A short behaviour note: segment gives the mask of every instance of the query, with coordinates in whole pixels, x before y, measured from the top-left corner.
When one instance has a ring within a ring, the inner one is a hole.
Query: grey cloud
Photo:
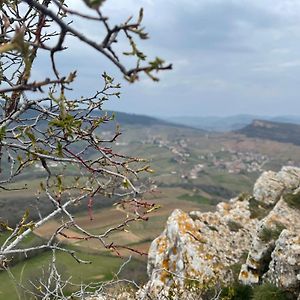
[[[130,85],[123,81],[119,72],[105,58],[76,41],[69,44],[71,53],[66,56],[62,54],[59,58],[62,72],[72,71],[75,66],[79,71],[80,86],[76,86],[73,95],[90,94],[101,86],[100,74],[105,69],[123,83],[122,100],[107,102],[105,108],[152,115],[224,115],[240,113],[271,114],[289,114],[300,111],[299,90],[300,66],[300,1],[286,0],[186,0],[109,0],[104,7],[104,13],[112,15],[114,20],[123,21],[126,16],[136,14],[140,6],[145,7],[145,25],[150,34],[151,39],[142,44],[142,48],[152,57],[157,55],[174,62],[174,71],[162,74],[162,81],[157,84],[144,79],[134,85]],[[83,23],[78,28],[93,36],[100,32],[93,24],[87,25]],[[41,65],[46,63],[42,60]]]
[[[213,0],[204,4],[193,7],[193,10],[189,9],[179,1],[172,5],[164,4],[159,6],[158,15],[161,11],[162,15],[167,15],[167,19],[171,18],[173,20],[168,23],[155,25],[155,20],[149,22],[149,28],[154,27],[155,32],[161,45],[168,47],[176,47],[176,51],[182,51],[191,50],[202,51],[206,50],[211,51],[247,52],[253,49],[252,45],[248,45],[248,35],[252,34],[253,30],[264,30],[278,25],[280,21],[278,17],[272,13],[251,5],[250,2],[246,3],[229,1],[222,1],[217,4]],[[200,0],[199,3],[204,3]]]

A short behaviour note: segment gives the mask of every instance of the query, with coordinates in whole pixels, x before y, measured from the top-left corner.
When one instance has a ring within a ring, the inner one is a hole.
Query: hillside
[[[147,116],[108,111],[98,111],[93,113],[97,116],[102,116],[106,113],[109,115],[114,115],[114,120],[106,123],[103,123],[96,132],[99,136],[109,139],[114,135],[115,126],[120,125],[120,130],[122,134],[115,143],[107,145],[114,148],[115,153],[127,154],[148,159],[154,158],[152,163],[155,167],[157,177],[162,176],[168,184],[168,175],[175,176],[170,173],[178,168],[176,160],[179,160],[183,150],[179,148],[177,139],[192,137],[203,138],[203,131],[199,129],[194,129],[181,125],[168,122]],[[23,190],[3,191],[0,195],[0,204],[2,211],[1,218],[13,225],[22,216],[27,207],[30,207],[30,216],[34,219],[38,218],[38,212],[35,208],[36,198],[36,192],[39,188],[41,180],[45,179],[45,174],[41,164],[37,162],[27,169],[13,180],[10,187],[18,187],[22,186]],[[51,211],[52,205],[42,194],[39,200],[40,209],[44,213]],[[1,181],[10,171],[8,158],[4,152],[2,162],[2,166],[3,172],[0,176]],[[22,119],[26,119],[28,123],[32,123],[38,115],[36,111],[30,110],[22,115]],[[109,198],[104,201],[96,201],[94,208],[98,209],[109,206],[113,203],[114,199]],[[45,131],[48,126],[48,121],[42,120],[38,130]],[[75,206],[73,210],[77,212],[85,209],[85,204]],[[59,172],[59,166],[54,164],[50,164],[51,169],[55,172]],[[72,176],[76,176],[70,168],[66,180],[71,180]],[[172,153],[172,149],[179,151],[177,154]],[[96,153],[90,153],[91,156],[99,154]],[[177,183],[181,178],[176,178]],[[163,147],[159,144],[164,143]],[[175,162],[169,162],[173,159]]]
[[[300,116],[288,116],[290,115],[282,116],[274,116],[276,117],[266,116],[247,115],[243,115],[236,115],[223,117],[213,116],[199,117],[183,116],[166,118],[166,120],[172,122],[189,126],[209,131],[221,132],[225,132],[242,129],[244,127],[251,124],[255,119],[265,120],[273,122],[300,124]]]
[[[209,133],[202,130],[170,123],[151,117],[115,112],[115,119],[110,126],[103,125],[97,133],[108,139],[112,136],[116,124],[120,124],[122,134],[113,145],[114,152],[147,159],[154,173],[142,175],[140,179],[146,182],[151,176],[151,181],[160,188],[176,189],[180,187],[184,191],[177,195],[179,199],[213,206],[220,201],[224,201],[244,191],[249,191],[257,176],[264,170],[269,169],[277,171],[283,164],[289,164],[297,166],[300,159],[299,146],[281,143],[264,138],[264,140],[234,133]],[[16,186],[21,183],[25,184],[30,180],[30,186],[26,186],[26,190],[1,193],[0,200],[2,207],[2,218],[12,223],[20,218],[28,206],[34,207],[36,202],[35,194],[44,175],[43,171],[38,163],[26,171],[22,176],[18,176],[12,186]],[[112,205],[113,199],[108,199],[104,201],[96,201],[95,210]],[[45,212],[51,209],[51,203],[46,202],[41,195],[41,209]],[[37,215],[36,209],[30,209],[31,217],[35,219]],[[85,204],[76,207],[76,211],[81,211],[85,209]],[[3,165],[7,164],[7,160],[3,159]],[[2,169],[9,171],[8,167]],[[57,171],[53,165],[53,171]]]
[[[147,126],[158,125],[162,125],[180,127],[184,125],[177,124],[170,121],[167,121],[163,120],[153,117],[144,115],[132,114],[122,112],[118,112],[107,110],[94,110],[93,112],[93,116],[99,117],[105,115],[103,114],[114,115],[114,120],[118,123],[122,125],[142,125]],[[23,119],[33,119],[35,118],[40,114],[34,110],[30,109],[21,115],[22,120]],[[0,114],[4,113],[3,112],[3,111],[0,106]],[[44,122],[41,123],[45,124]]]
[[[262,120],[254,120],[251,124],[235,132],[248,136],[247,137],[263,139],[271,140],[276,141],[283,143],[291,143],[295,145],[300,145],[300,125],[288,123],[284,123],[274,122]]]
[[[111,115],[112,113],[113,115],[114,113],[116,122],[120,124],[121,126],[130,125],[139,125],[148,126],[159,125],[181,127],[182,125],[175,124],[171,122],[166,121],[156,118],[144,115],[132,114],[122,112],[104,111]],[[99,114],[103,114],[105,112],[99,112]]]
[[[152,201],[161,206],[159,210],[153,213],[148,222],[135,224],[130,227],[130,236],[125,231],[111,236],[126,246],[133,246],[147,253],[151,241],[161,232],[168,217],[176,207],[185,211],[199,210],[203,212],[216,211],[216,204],[234,197],[243,192],[251,193],[252,187],[258,176],[265,170],[279,171],[282,165],[289,165],[300,166],[300,146],[270,140],[249,137],[236,132],[224,133],[205,132],[199,129],[173,124],[149,117],[117,113],[110,129],[101,127],[97,133],[109,138],[113,134],[114,126],[120,124],[122,134],[113,145],[114,152],[147,159],[154,173],[139,177],[142,182],[156,191],[144,195],[148,201]],[[51,210],[51,203],[41,194],[37,202],[36,193],[45,174],[37,162],[28,171],[18,178],[18,182],[12,183],[12,187],[22,184],[30,183],[24,190],[2,191],[0,197],[0,204],[2,211],[2,219],[13,225],[24,213],[28,206],[30,211],[30,219],[34,220],[38,219],[37,205],[41,212],[45,213]],[[72,209],[75,218],[89,229],[104,232],[114,221],[119,222],[120,216],[124,215],[116,206],[112,206],[114,199],[104,199],[100,196],[95,198],[94,207],[94,221],[90,222],[86,200]],[[95,248],[95,243],[75,240],[68,242],[62,239],[66,246],[87,253],[87,258],[95,263],[84,268],[84,281],[94,280],[98,275],[108,279],[110,271],[115,271],[119,262],[113,255],[108,256],[107,252]],[[18,263],[11,269],[17,274],[23,273],[25,277],[30,275],[32,271],[37,265],[47,267],[51,256],[46,252],[23,262]],[[37,243],[59,226],[59,220],[53,220],[37,231],[28,243]],[[134,258],[131,271],[126,274],[134,279],[140,278],[145,275],[145,260]],[[58,262],[64,265],[65,274],[83,274],[77,272],[77,265],[70,262],[68,258],[62,255],[58,258]],[[14,294],[6,299],[18,299],[12,287],[8,284],[9,278],[1,274],[0,279],[0,289],[5,289],[9,295]],[[107,268],[95,271],[94,265],[102,264],[104,260]],[[82,278],[78,276],[73,278],[76,283],[81,282]],[[53,172],[58,172],[58,167],[50,166]],[[71,176],[66,176],[64,180],[70,180]],[[107,271],[109,263],[111,263],[111,269]],[[77,232],[70,232],[73,236]],[[70,175],[74,174],[69,170]]]
[[[236,116],[220,117],[215,116],[199,117],[187,117],[183,116],[167,118],[167,120],[172,122],[197,128],[209,131],[224,132],[239,129],[251,123],[255,116],[247,115],[234,115]]]

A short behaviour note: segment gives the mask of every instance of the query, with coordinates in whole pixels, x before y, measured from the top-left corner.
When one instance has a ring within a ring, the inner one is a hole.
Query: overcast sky
[[[300,114],[300,0],[108,0],[103,7],[103,13],[123,22],[127,15],[137,14],[140,7],[144,7],[145,13],[144,23],[151,38],[141,44],[141,48],[151,57],[159,56],[174,64],[174,70],[162,74],[160,83],[153,83],[145,76],[136,84],[130,85],[122,81],[122,100],[112,100],[106,104],[105,108],[128,112],[159,116],[180,116],[184,115],[195,116],[247,114],[272,115]],[[99,74],[104,69],[121,81],[122,77],[116,69],[111,67],[96,51],[88,49],[77,42],[71,48],[73,53],[67,60],[62,56],[63,69],[78,68],[80,75],[80,92],[84,94],[99,88]],[[78,29],[95,38],[98,33],[94,25],[74,22]],[[78,9],[82,8],[77,0]]]

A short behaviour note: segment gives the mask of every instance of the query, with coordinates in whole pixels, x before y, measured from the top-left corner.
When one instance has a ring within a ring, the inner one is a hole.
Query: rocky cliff
[[[227,202],[219,203],[215,212],[206,212],[194,211],[187,213],[177,209],[170,215],[164,231],[152,243],[149,251],[148,262],[148,270],[149,280],[136,294],[126,292],[120,293],[116,296],[108,299],[127,300],[160,300],[165,299],[176,300],[237,299],[274,300],[295,299],[300,300],[300,168],[284,167],[277,173],[270,171],[264,172],[256,182],[252,195],[243,194]],[[88,299],[107,300],[105,296],[97,296]],[[234,286],[238,285],[243,294],[237,294]]]
[[[254,186],[253,195],[242,195],[225,203],[220,203],[215,213],[194,211],[188,214],[180,210],[175,210],[168,219],[165,230],[151,244],[148,260],[148,269],[149,281],[138,293],[139,299],[202,299],[206,293],[215,291],[216,295],[221,292],[222,287],[230,285],[234,280],[238,280],[245,285],[258,285],[267,282],[287,292],[292,299],[300,299],[300,168],[284,167],[280,172],[264,172]]]
[[[264,120],[253,120],[253,122],[245,127],[238,130],[236,132],[247,136],[248,137],[271,140],[280,142],[285,143],[291,143],[296,145],[300,145],[300,139],[299,132],[300,128],[299,124],[286,123],[276,122]]]

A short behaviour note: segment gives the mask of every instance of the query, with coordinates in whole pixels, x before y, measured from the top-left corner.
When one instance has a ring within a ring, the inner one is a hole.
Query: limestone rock
[[[297,286],[300,282],[299,261],[300,210],[294,207],[289,206],[282,196],[286,190],[293,191],[299,190],[300,182],[300,168],[288,167],[283,167],[280,172],[264,172],[255,184],[252,198],[259,204],[265,204],[258,209],[266,209],[266,213],[260,215],[265,217],[260,220],[253,217],[253,206],[250,210],[251,197],[241,197],[233,199],[228,202],[218,204],[216,213],[194,211],[188,214],[180,210],[175,210],[168,219],[165,229],[160,236],[153,241],[149,250],[148,263],[149,282],[138,293],[138,299],[147,299],[146,295],[152,295],[154,299],[164,299],[172,294],[172,299],[190,299],[189,294],[196,293],[200,294],[209,287],[228,283],[233,279],[232,266],[243,262],[244,254],[248,254],[247,261],[242,267],[239,277],[246,284],[260,283],[264,281],[270,281],[278,286],[293,292],[297,295]]]
[[[300,181],[300,168],[288,166],[282,168],[282,170],[277,173],[270,171],[265,172],[259,177],[254,186],[253,195],[256,200],[263,202],[270,205],[275,204],[280,198],[282,194],[285,189],[294,189],[299,187]]]
[[[293,189],[295,189],[299,187],[300,183],[300,168],[290,166],[286,166],[282,168],[282,170],[277,173],[277,178],[283,182],[286,188]]]
[[[274,249],[276,240],[278,239],[283,229],[287,229],[292,232],[300,234],[300,211],[292,208],[281,198],[269,214],[259,222],[256,232],[253,237],[253,240],[248,255],[246,264],[242,266],[239,278],[244,284],[257,284],[262,280],[261,276],[266,268],[266,264],[270,263],[271,254]]]
[[[256,225],[258,221],[250,218],[250,213],[248,207],[248,201],[240,201],[236,198],[227,203],[218,204],[216,213],[206,212],[208,213],[192,212],[189,215],[180,210],[175,210],[168,219],[165,231],[156,239],[152,243],[149,251],[148,260],[148,273],[151,279],[144,288],[145,292],[161,297],[166,296],[170,291],[174,292],[174,287],[180,295],[180,291],[187,293],[190,288],[190,293],[196,287],[200,290],[204,290],[216,284],[216,282],[228,282],[232,280],[232,273],[230,266],[239,262],[247,249],[249,248],[251,240],[251,232],[255,230]],[[182,295],[177,299],[186,299]]]
[[[280,178],[276,178],[276,173],[272,171],[265,171],[259,178],[256,182],[254,186],[253,195],[254,196],[256,200],[263,202],[267,204],[273,204],[279,199],[281,195],[284,190],[284,185],[281,180]]]
[[[300,235],[294,232],[286,230],[283,230],[275,244],[275,248],[272,253],[271,257],[272,259],[269,265],[269,269],[263,277],[264,280],[270,282],[283,289],[293,291],[297,294],[300,294]]]

